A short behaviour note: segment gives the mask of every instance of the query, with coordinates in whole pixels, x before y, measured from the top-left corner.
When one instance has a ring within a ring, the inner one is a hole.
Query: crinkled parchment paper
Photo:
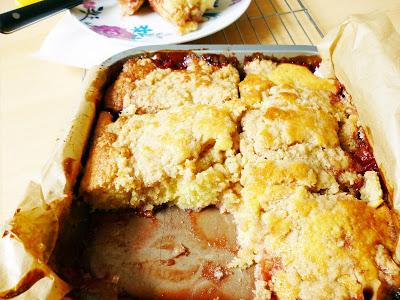
[[[10,298],[23,292],[17,299],[61,299],[70,289],[69,285],[62,281],[50,268],[47,264],[55,246],[64,214],[68,213],[72,198],[72,189],[81,166],[81,159],[96,112],[96,107],[101,97],[100,90],[106,80],[106,69],[95,68],[89,72],[82,87],[82,101],[67,133],[58,146],[54,154],[45,168],[43,169],[41,183],[31,183],[26,190],[25,196],[11,220],[0,233],[0,298]]]
[[[351,96],[358,112],[360,120],[364,127],[369,140],[373,148],[374,155],[379,167],[383,174],[393,206],[399,211],[400,207],[400,66],[400,37],[387,16],[383,14],[374,14],[370,15],[354,15],[334,30],[330,31],[318,47],[321,56],[323,60],[321,67],[322,71],[334,74],[345,87],[347,91]]]
[[[81,166],[81,158],[90,133],[90,129],[95,118],[97,104],[101,97],[101,88],[105,81],[107,70],[94,68],[87,76],[83,87],[81,104],[68,133],[62,141],[54,155],[44,170],[40,185],[34,182],[28,187],[26,195],[12,219],[0,234],[0,298],[10,298],[19,294],[16,299],[60,299],[70,290],[69,285],[61,280],[47,264],[55,246],[64,215],[68,213],[72,199],[72,189]],[[388,18],[382,15],[354,16],[329,33],[318,47],[324,62],[319,72],[335,74],[352,96],[369,139],[372,145],[376,159],[384,175],[395,209],[400,210],[400,52],[400,37],[394,29]]]

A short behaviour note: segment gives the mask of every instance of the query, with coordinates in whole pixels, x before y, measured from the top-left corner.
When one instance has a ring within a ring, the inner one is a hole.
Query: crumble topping
[[[255,263],[255,299],[363,299],[364,289],[372,289],[375,293],[382,284],[394,285],[400,283],[400,269],[390,256],[394,253],[397,235],[391,213],[384,199],[377,168],[350,97],[335,80],[316,77],[309,69],[303,66],[257,58],[244,65],[246,76],[240,83],[238,70],[231,65],[215,66],[203,60],[190,59],[184,69],[159,68],[149,59],[132,60],[127,62],[122,73],[106,95],[110,107],[119,107],[120,115],[115,122],[104,112],[100,116],[81,187],[82,196],[96,209],[111,209],[130,207],[151,207],[166,203],[185,209],[200,209],[210,205],[218,205],[221,211],[231,213],[237,226],[237,240],[240,247],[232,266],[247,267]],[[219,280],[221,276],[217,269],[213,276]]]
[[[223,66],[213,66],[205,61],[194,58],[189,58],[186,62],[186,68],[181,70],[176,70],[169,68],[157,68],[156,63],[148,58],[130,60],[125,64],[122,72],[117,80],[110,89],[106,98],[107,106],[116,111],[124,110],[132,114],[139,113],[155,113],[161,110],[167,109],[186,104],[205,104],[216,105],[233,100],[238,100],[238,94],[237,85],[240,79],[238,71],[230,64]]]

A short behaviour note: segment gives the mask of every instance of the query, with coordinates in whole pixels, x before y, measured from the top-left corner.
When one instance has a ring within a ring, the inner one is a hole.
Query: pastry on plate
[[[198,26],[203,20],[203,15],[206,10],[213,8],[215,0],[149,0],[149,2],[154,11],[161,15],[164,18],[176,26],[179,33],[184,34],[196,30]],[[123,15],[132,15],[141,7],[145,0],[119,0],[119,3],[122,9]]]

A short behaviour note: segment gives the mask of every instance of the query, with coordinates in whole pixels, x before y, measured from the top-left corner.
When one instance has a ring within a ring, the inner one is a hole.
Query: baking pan
[[[88,71],[81,90],[81,101],[69,129],[59,141],[54,153],[43,170],[40,183],[32,183],[28,186],[24,197],[12,219],[3,230],[0,240],[0,253],[4,258],[0,263],[1,274],[7,274],[0,281],[0,298],[12,298],[19,295],[24,299],[60,299],[67,295],[75,299],[115,299],[124,297],[144,299],[148,298],[177,299],[253,299],[254,280],[252,267],[246,270],[227,268],[237,252],[236,237],[236,227],[230,215],[220,213],[217,208],[210,207],[200,212],[181,211],[175,208],[159,208],[152,214],[131,211],[107,212],[95,211],[79,198],[78,192],[81,173],[99,111],[103,109],[103,96],[106,89],[116,77],[127,58],[163,50],[178,51],[192,51],[198,54],[211,53],[236,56],[241,64],[245,56],[256,52],[271,56],[281,56],[317,55],[317,48],[309,46],[286,46],[172,45],[165,47],[149,47],[132,49],[111,57],[100,66]]]
[[[108,68],[113,65],[122,61],[126,61],[128,58],[146,53],[168,50],[173,51],[192,51],[198,54],[204,54],[209,53],[222,54],[228,56],[233,55],[242,63],[245,56],[251,55],[256,52],[266,55],[275,56],[278,58],[283,57],[291,57],[305,55],[318,55],[318,51],[315,46],[301,45],[203,45],[180,45],[158,46],[139,47],[127,50],[113,56],[102,63],[101,66]]]
[[[0,241],[0,273],[4,275],[0,281],[0,298],[47,299],[81,298],[85,299],[158,298],[170,299],[195,298],[203,299],[218,298],[223,299],[252,298],[251,292],[253,288],[252,269],[232,271],[225,264],[233,257],[236,250],[234,226],[231,217],[211,207],[199,213],[170,208],[160,207],[152,214],[137,211],[95,212],[76,196],[80,170],[85,164],[85,153],[98,112],[103,108],[102,95],[128,57],[165,49],[164,47],[149,47],[129,50],[106,61],[99,68],[88,71],[82,88],[80,105],[64,138],[60,139],[57,149],[44,170],[39,183],[30,183],[26,195],[11,220],[2,231]],[[374,154],[387,184],[389,200],[395,210],[399,208],[398,185],[398,113],[398,68],[394,68],[399,41],[393,29],[386,20],[381,19],[383,26],[376,26],[376,21],[360,16],[352,18],[330,33],[319,46],[324,64],[321,70],[328,76],[336,76],[350,94],[359,114],[361,123],[365,125],[365,134],[372,143]],[[211,52],[237,56],[240,62],[245,55],[259,52],[267,55],[284,56],[311,55],[317,54],[315,47],[185,45],[165,47],[174,51],[193,49],[197,53]],[[399,261],[400,246],[393,252],[394,260]]]
[[[151,215],[133,210],[113,212],[92,212],[79,198],[73,203],[70,217],[66,222],[54,255],[54,267],[65,281],[71,284],[76,288],[69,294],[75,298],[84,298],[90,296],[109,299],[123,296],[128,298],[151,299],[252,299],[254,287],[254,268],[242,269],[228,267],[238,249],[236,242],[236,227],[230,214],[221,214],[217,208],[210,207],[198,212],[185,211],[172,207],[159,208]],[[310,46],[268,46],[181,45],[164,47],[158,46],[132,49],[113,56],[101,65],[107,72],[107,81],[103,84],[107,86],[121,70],[123,63],[129,58],[159,51],[191,51],[200,55],[210,53],[236,57],[241,65],[245,57],[255,53],[278,57],[291,57],[317,54],[317,48]]]

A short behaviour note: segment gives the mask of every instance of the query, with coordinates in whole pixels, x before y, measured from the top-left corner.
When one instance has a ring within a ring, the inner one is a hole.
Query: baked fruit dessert
[[[228,109],[205,105],[188,105],[147,115],[120,116],[116,122],[111,123],[110,115],[104,112],[100,117],[100,122],[94,143],[94,147],[88,162],[87,169],[82,185],[85,194],[94,207],[106,209],[126,207],[148,206],[174,202],[180,208],[195,209],[218,203],[238,180],[238,164],[236,156],[238,145],[238,136],[237,127]]]
[[[215,204],[227,194],[239,180],[237,154],[239,137],[236,120],[245,107],[239,102],[237,87],[239,76],[237,69],[228,61],[218,61],[218,57],[186,57],[181,57],[182,64],[173,68],[156,63],[160,58],[131,59],[127,62],[118,78],[107,93],[106,107],[117,112],[122,111],[117,121],[113,122],[110,114],[106,112],[101,113],[99,119],[85,174],[82,181],[81,188],[87,200],[98,208],[138,207],[144,204],[149,206],[174,201],[180,208],[201,208],[211,204]]]
[[[132,58],[124,64],[122,72],[108,90],[105,97],[106,108],[118,112],[129,107],[130,112],[145,113],[151,113],[185,104],[221,104],[230,100],[238,100],[238,91],[237,86],[240,80],[238,71],[236,67],[238,63],[235,59],[227,59],[222,56],[207,55],[202,58],[178,52],[171,55],[161,52],[150,58]]]
[[[254,299],[387,299],[389,291],[400,286],[400,269],[395,256],[399,233],[396,213],[392,211],[380,173],[350,97],[337,80],[317,77],[313,72],[318,62],[316,58],[278,59],[257,54],[244,60],[244,77],[241,82],[236,61],[218,56],[198,56],[191,53],[161,53],[155,55],[129,59],[105,96],[105,110],[100,113],[80,188],[81,195],[94,209],[109,210],[128,208],[148,210],[165,205],[192,211],[198,211],[211,205],[218,207],[221,213],[230,213],[235,224],[239,249],[229,267],[233,269],[255,267]]]

